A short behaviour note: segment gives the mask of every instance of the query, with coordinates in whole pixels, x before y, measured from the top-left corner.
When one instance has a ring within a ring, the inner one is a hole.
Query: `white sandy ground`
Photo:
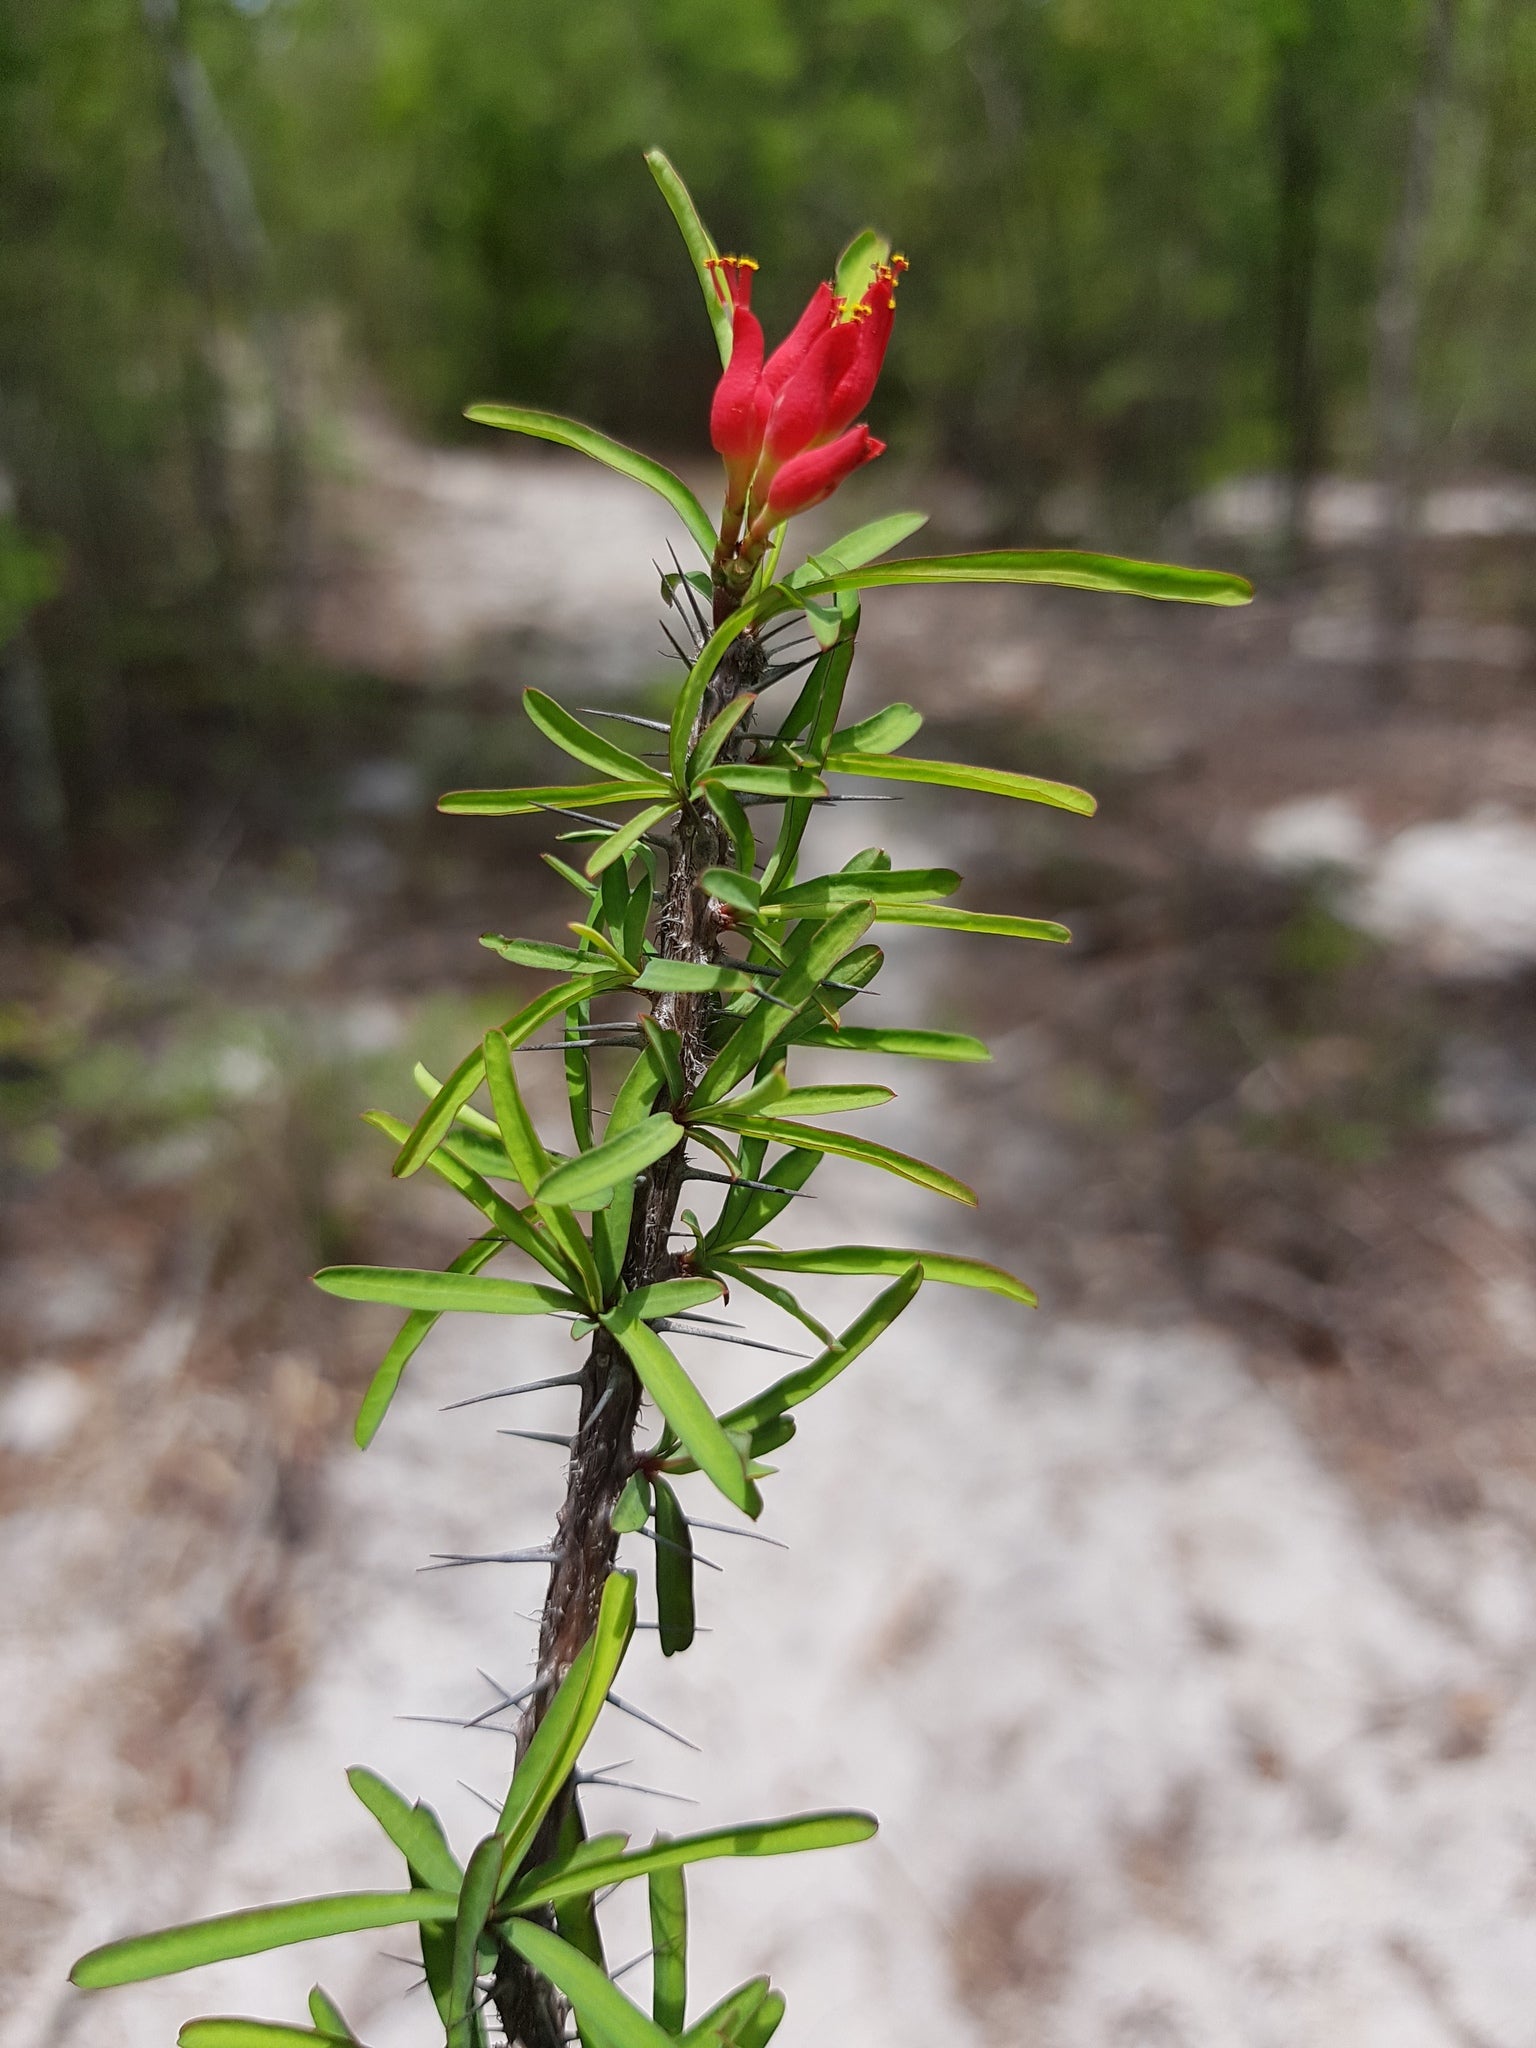
[[[823,1856],[701,1870],[693,1880],[696,2010],[727,1984],[766,1967],[790,1996],[782,2042],[868,2048],[943,2041],[959,2048],[1529,2048],[1536,2008],[1536,1603],[1528,1535],[1536,1502],[1499,1499],[1458,1523],[1370,1522],[1225,1340],[1200,1327],[1083,1326],[934,1286],[895,1331],[810,1410],[771,1487],[765,1528],[792,1549],[700,1536],[727,1576],[700,1573],[705,1637],[669,1665],[639,1636],[619,1689],[702,1745],[695,1755],[610,1710],[592,1754],[700,1801],[688,1809],[613,1791],[588,1796],[593,1822],[647,1832],[845,1803],[881,1814],[876,1843]],[[345,1787],[344,1766],[362,1760],[438,1804],[464,1852],[489,1818],[459,1779],[496,1793],[510,1759],[506,1737],[403,1722],[399,1714],[477,1712],[490,1701],[476,1666],[515,1686],[527,1668],[542,1573],[522,1566],[419,1574],[430,1552],[538,1544],[553,1524],[561,1453],[498,1438],[497,1426],[560,1427],[571,1397],[556,1394],[439,1416],[438,1403],[570,1361],[558,1335],[462,1317],[430,1340],[374,1449],[337,1458],[315,1583],[330,1642],[282,1723],[260,1742],[221,1829],[186,1820],[82,1859],[81,1910],[0,2025],[0,2048],[165,2048],[188,2013],[227,2010],[299,2018],[308,1984],[324,1980],[373,2048],[433,2040],[432,2016],[408,1966],[412,1935],[356,1936],[85,2000],[53,1989],[70,1956],[93,1941],[177,1917],[327,1889],[398,1882],[396,1861]],[[809,1237],[964,1243],[968,1219],[949,1205],[831,1162],[793,1224]],[[949,1164],[942,1072],[889,1062],[903,1099],[879,1135]],[[723,1403],[775,1370],[752,1353],[690,1343],[690,1363]],[[885,1014],[918,1019],[935,954],[896,935]],[[644,1948],[638,1900],[615,1902],[611,1953]],[[1457,1740],[1462,1715],[1492,1702],[1486,1743]],[[25,1531],[5,1530],[6,1574],[25,1563]],[[871,1289],[826,1286],[835,1319]],[[649,1546],[630,1538],[647,1613]],[[729,1519],[695,1481],[694,1512]]]

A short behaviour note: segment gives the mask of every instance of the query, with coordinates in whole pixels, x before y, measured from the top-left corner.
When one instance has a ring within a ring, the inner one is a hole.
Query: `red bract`
[[[733,307],[733,352],[714,396],[710,435],[727,468],[726,515],[721,536],[722,554],[734,551],[744,509],[751,504],[748,546],[757,547],[768,526],[825,498],[848,473],[884,449],[863,427],[852,439],[846,431],[874,393],[893,325],[896,283],[906,263],[899,256],[879,268],[859,303],[851,307],[825,282],[819,284],[791,333],[764,362],[762,329],[750,309],[751,266],[747,259],[716,259],[712,268],[722,301]]]
[[[775,474],[763,506],[755,518],[748,538],[765,535],[773,526],[824,501],[854,471],[884,452],[886,444],[871,435],[866,425],[853,426],[833,442],[805,452],[787,461]]]

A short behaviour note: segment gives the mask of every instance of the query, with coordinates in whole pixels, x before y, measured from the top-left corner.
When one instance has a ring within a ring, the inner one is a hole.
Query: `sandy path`
[[[623,1690],[703,1745],[693,1755],[610,1712],[595,1754],[698,1799],[699,1824],[835,1802],[873,1806],[884,1826],[873,1847],[752,1869],[711,1868],[694,1883],[697,2000],[764,1966],[790,1994],[784,2043],[1039,2043],[1041,2048],[1316,2048],[1526,2048],[1536,1978],[1536,1726],[1529,1677],[1535,1620],[1526,1543],[1491,1511],[1453,1525],[1369,1524],[1226,1341],[1201,1328],[1089,1328],[933,1288],[875,1354],[813,1408],[774,1485],[766,1524],[790,1554],[723,1537],[700,1543],[730,1569],[701,1588],[710,1635],[670,1667],[639,1638]],[[485,1705],[477,1665],[513,1684],[529,1661],[537,1570],[417,1574],[429,1552],[542,1542],[558,1495],[558,1452],[499,1440],[495,1408],[439,1417],[437,1403],[566,1362],[559,1339],[461,1321],[436,1337],[373,1451],[337,1459],[318,1594],[331,1648],[249,1767],[227,1827],[124,1844],[118,1885],[98,1891],[79,1942],[163,1917],[397,1876],[341,1775],[360,1759],[439,1804],[461,1849],[480,1833],[484,1811],[457,1780],[497,1789],[509,1743],[393,1718]],[[400,1939],[358,1937],[81,2002],[4,2035],[6,2047],[164,2044],[189,2011],[298,2013],[319,1976],[375,2048],[434,2038],[406,1967],[378,1958]],[[799,1230],[930,1243],[965,1233],[958,1211],[832,1164]],[[905,1066],[881,1136],[947,1162],[943,1076]],[[644,1834],[690,1813],[616,1792],[591,1796],[594,1817]],[[713,1351],[693,1362],[722,1402],[755,1384],[760,1370]],[[882,1014],[920,1016],[919,955],[901,946]],[[520,1425],[559,1427],[565,1396],[518,1403]],[[620,1904],[611,1953],[643,1948],[631,1908]],[[867,1290],[826,1291],[838,1309]]]

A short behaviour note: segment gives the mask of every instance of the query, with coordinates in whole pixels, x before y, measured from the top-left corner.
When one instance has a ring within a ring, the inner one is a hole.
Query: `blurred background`
[[[613,1746],[713,1812],[865,1799],[886,1817],[882,1848],[770,1881],[719,1879],[711,1970],[776,1968],[797,2041],[1524,2048],[1536,1979],[1536,1285],[1536,11],[1502,0],[771,0],[727,13],[696,0],[77,0],[0,6],[0,1674],[0,2043],[168,2040],[190,2010],[279,2010],[322,1968],[376,2048],[431,2035],[408,1965],[316,1955],[86,2006],[60,1989],[74,1953],[134,1924],[326,1885],[393,1881],[338,1773],[363,1755],[433,1796],[467,1845],[506,1750],[394,1716],[480,1712],[477,1669],[519,1669],[538,1592],[413,1575],[432,1550],[544,1539],[559,1495],[555,1455],[434,1414],[440,1400],[524,1375],[501,1335],[441,1334],[369,1459],[350,1448],[351,1414],[391,1325],[312,1296],[304,1274],[333,1257],[445,1262],[463,1229],[419,1181],[395,1187],[361,1110],[411,1111],[413,1059],[439,1070],[521,998],[519,977],[474,944],[484,928],[561,935],[543,828],[438,818],[440,788],[541,777],[552,762],[516,708],[520,688],[653,713],[674,686],[653,565],[680,536],[636,488],[461,422],[478,397],[564,409],[659,453],[714,499],[705,421],[717,362],[686,259],[639,152],[666,148],[723,246],[752,252],[770,336],[868,220],[911,259],[873,426],[892,446],[807,538],[909,503],[933,509],[933,545],[1080,544],[1242,568],[1260,585],[1250,611],[1202,614],[1066,592],[879,592],[866,607],[859,710],[904,696],[926,713],[925,749],[1069,776],[1101,796],[1093,824],[975,801],[836,815],[821,844],[954,860],[975,905],[1065,918],[1077,943],[1045,960],[994,940],[894,948],[891,1016],[983,1032],[993,1065],[887,1078],[903,1092],[896,1135],[980,1189],[982,1248],[1040,1286],[1028,1326],[938,1290],[797,1442],[778,1521],[790,1558],[742,1544],[690,1669],[635,1680],[649,1707],[690,1716],[703,1761],[621,1727]],[[877,1199],[832,1166],[814,1231],[868,1237]],[[908,1243],[977,1241],[915,1199],[880,1218]]]

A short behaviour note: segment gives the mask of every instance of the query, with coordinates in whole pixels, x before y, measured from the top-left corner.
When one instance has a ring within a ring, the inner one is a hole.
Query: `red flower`
[[[722,555],[733,552],[743,515],[750,501],[749,546],[756,547],[769,526],[824,499],[854,469],[884,450],[865,428],[845,432],[873,395],[893,326],[896,283],[906,263],[899,257],[880,267],[860,302],[850,308],[826,282],[819,284],[793,330],[765,362],[762,330],[749,305],[753,266],[748,259],[718,258],[711,265],[720,299],[733,311],[733,351],[715,393],[711,414],[711,440],[727,466],[726,514],[721,535]]]
[[[775,474],[762,507],[753,522],[749,538],[765,534],[775,525],[824,501],[853,471],[884,453],[886,444],[871,435],[866,425],[848,428],[838,439],[790,458]]]

